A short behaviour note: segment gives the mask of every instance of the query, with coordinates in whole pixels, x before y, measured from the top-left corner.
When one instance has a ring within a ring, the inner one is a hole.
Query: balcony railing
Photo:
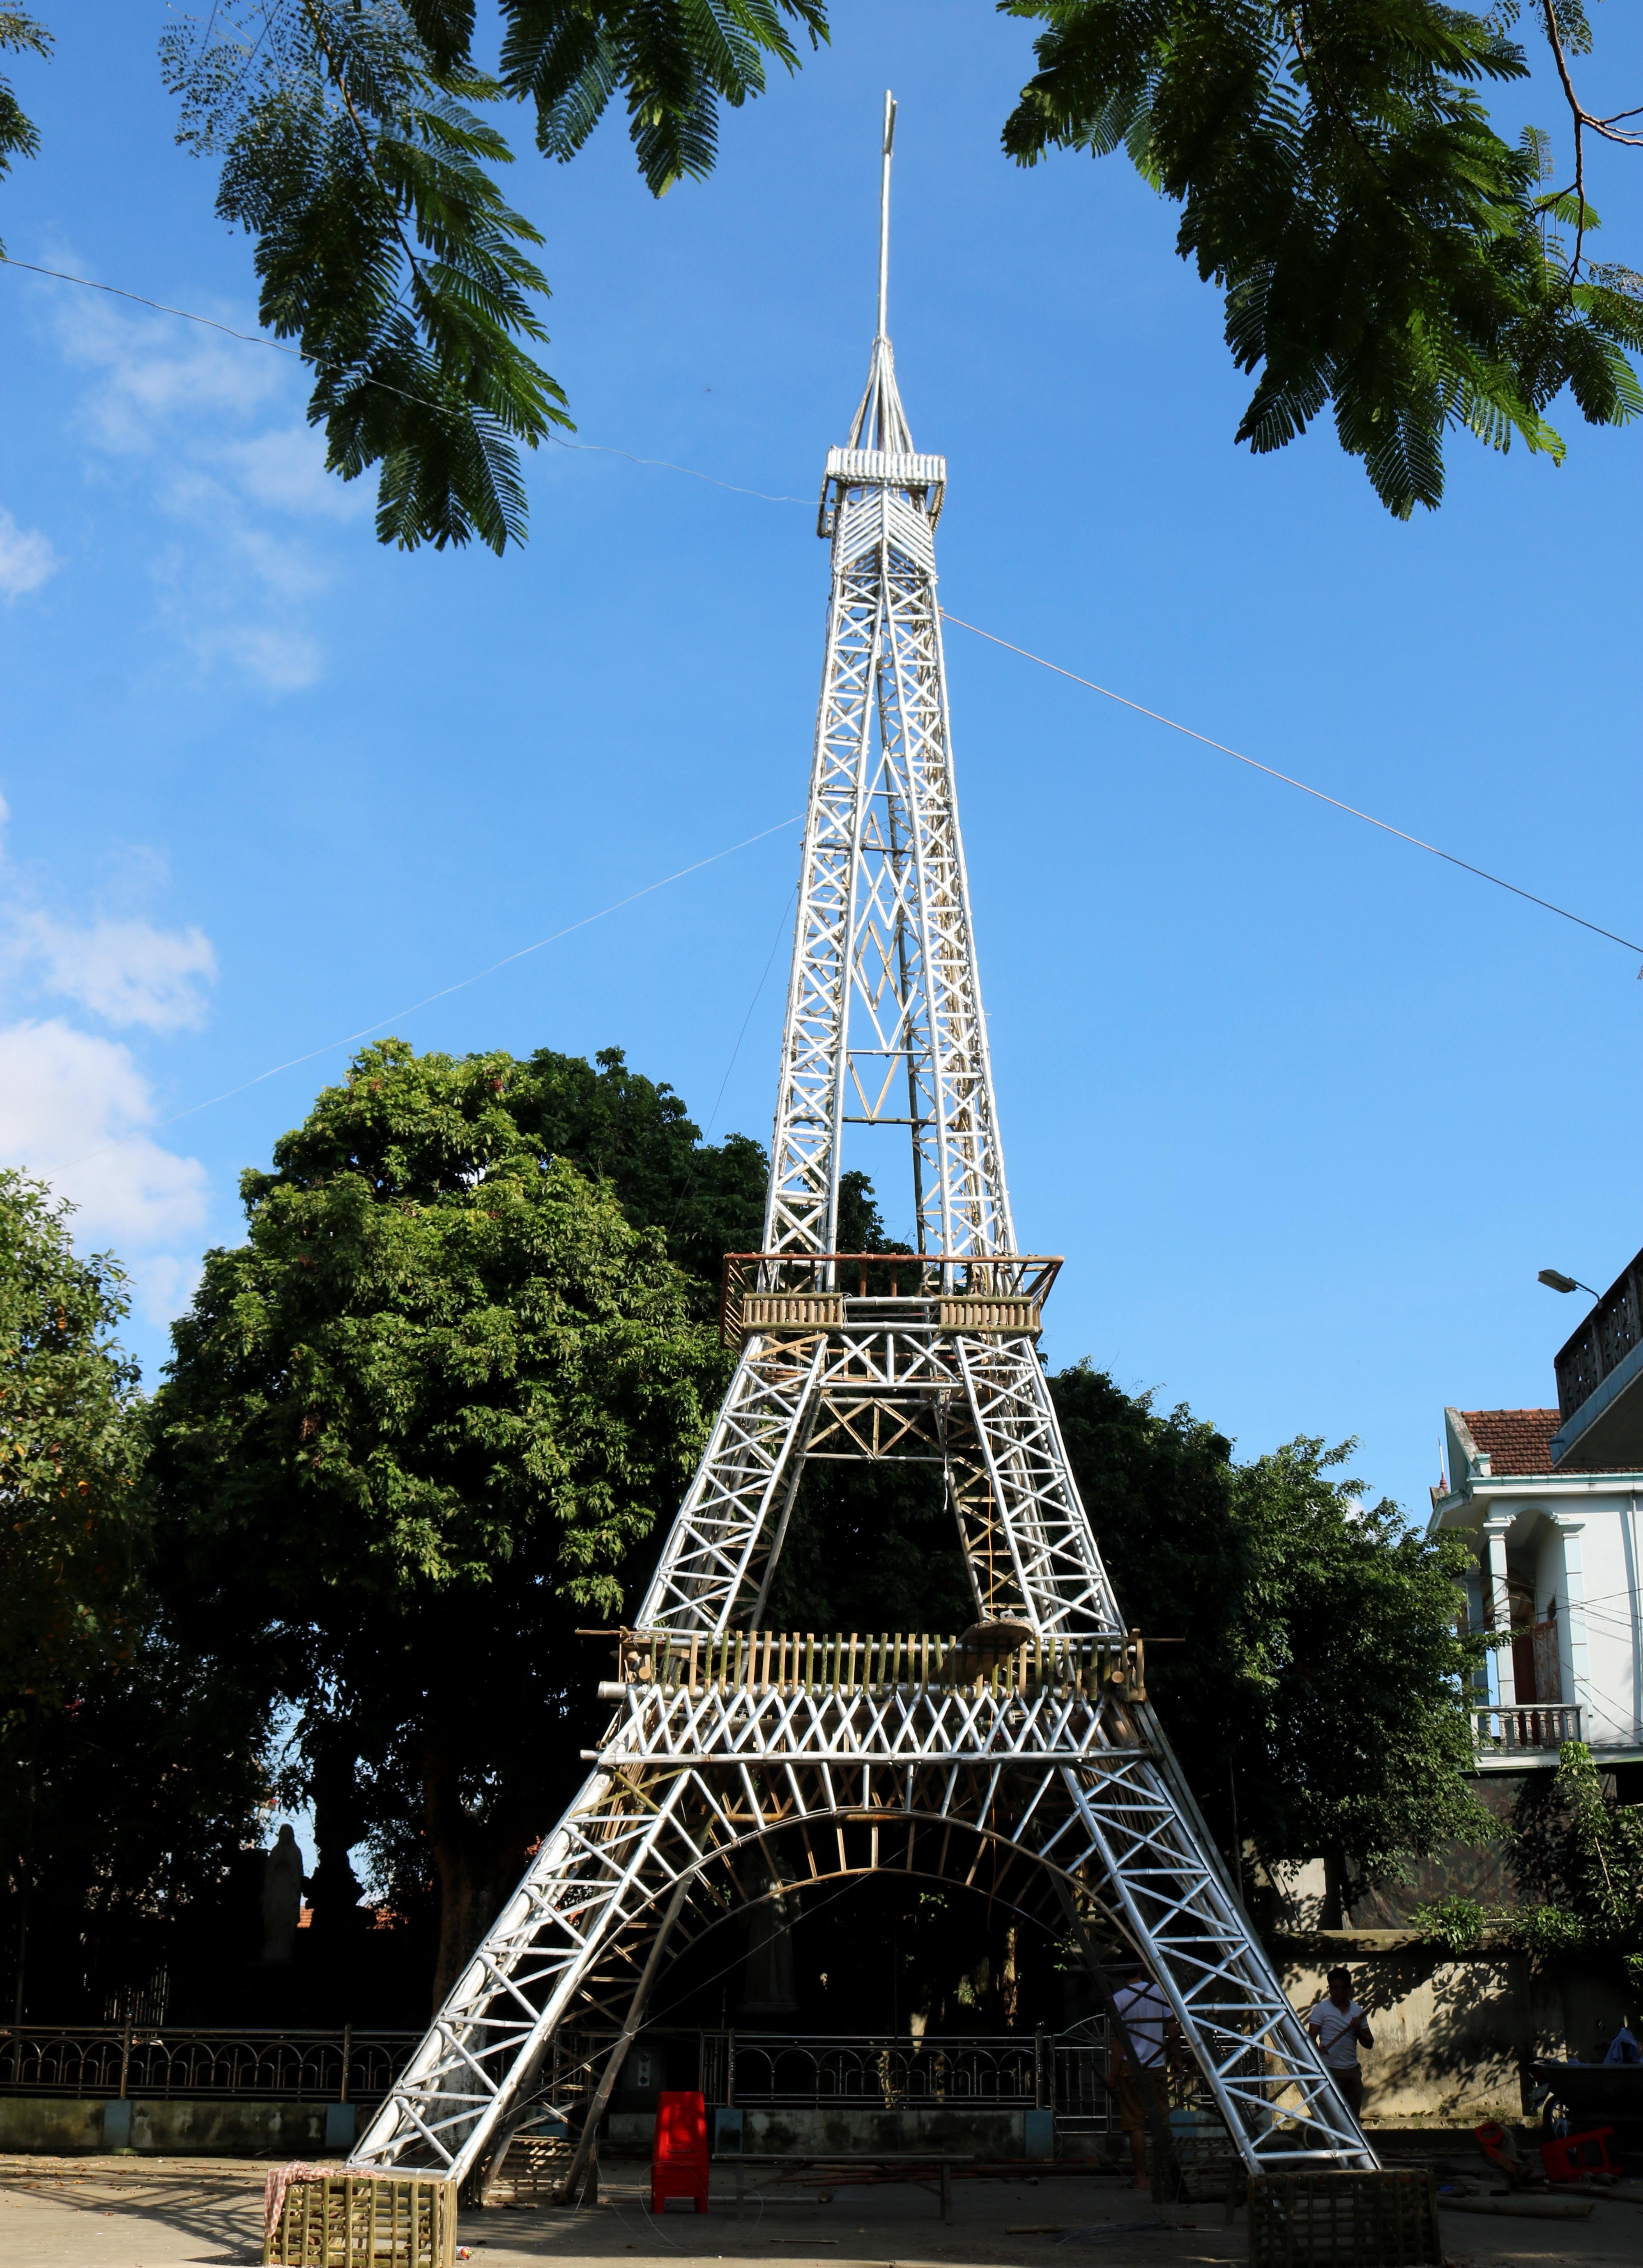
[[[799,1254],[777,1252],[727,1255],[722,1270],[721,1328],[727,1344],[755,1332],[825,1329],[855,1324],[893,1322],[991,1335],[1036,1334],[1041,1328],[1042,1307],[1062,1263],[1060,1258],[1039,1256],[970,1256],[901,1254]]]
[[[1554,1359],[1560,1418],[1564,1425],[1614,1370],[1643,1343],[1643,1253],[1639,1253],[1592,1308]]]
[[[366,2102],[386,2095],[422,2035],[413,2030],[189,2029],[129,2024],[113,2027],[0,2027],[0,2094],[90,2097],[203,2097]]]
[[[1539,1703],[1508,1706],[1480,1706],[1471,1710],[1475,1746],[1480,1754],[1557,1751],[1565,1742],[1580,1740],[1581,1709],[1578,1705]]]
[[[1127,1701],[1145,1701],[1145,1641],[1139,1631],[1109,1637],[1034,1636],[1015,1624],[980,1624],[959,1636],[912,1632],[867,1634],[730,1631],[719,1636],[649,1630],[625,1630],[618,1633],[619,1679],[600,1683],[600,1698],[624,1700],[632,1690],[694,1693],[732,1690],[857,1694],[957,1689],[1031,1697],[1044,1691],[1097,1700],[1111,1695]]]

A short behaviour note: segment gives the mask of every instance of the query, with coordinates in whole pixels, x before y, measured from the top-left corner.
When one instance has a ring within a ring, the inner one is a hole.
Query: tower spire
[[[897,106],[891,92],[885,90],[882,150],[880,237],[877,337],[887,339],[887,306],[891,172]]]
[[[911,454],[913,446],[898,389],[887,326],[891,171],[897,107],[892,92],[885,91],[882,136],[877,318],[867,385],[851,429],[848,447],[893,454]]]

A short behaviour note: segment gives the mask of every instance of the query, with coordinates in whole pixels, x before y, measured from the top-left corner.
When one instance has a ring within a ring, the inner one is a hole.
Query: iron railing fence
[[[1105,2079],[1110,2053],[1104,2018],[1094,2018],[1061,2033],[910,2036],[772,2034],[731,2029],[648,2029],[631,2052],[655,2053],[669,2042],[693,2045],[696,2080],[710,2108],[1050,2109],[1061,2128],[1104,2134],[1117,2129],[1117,2103]],[[538,2089],[538,2100],[564,2113],[574,2124],[614,2043],[615,2033],[563,2033],[554,2042]],[[1171,2106],[1208,2104],[1210,2098],[1192,2058],[1172,2051],[1166,2077]],[[680,2083],[678,2061],[668,2054],[672,2085]]]
[[[1051,2109],[1063,2125],[1104,2133],[1116,2125],[1116,2105],[1104,2079],[1109,2052],[1104,2021],[1096,2018],[1067,2033],[900,2036],[767,2034],[727,2029],[649,2031],[642,2041],[690,2040],[696,2048],[697,2082],[711,2107]],[[387,2095],[422,2036],[412,2030],[274,2029],[193,2029],[133,2023],[114,2026],[0,2027],[0,2095],[106,2097],[273,2099],[375,2102]],[[616,2038],[614,2032],[564,2032],[555,2037],[537,2092],[539,2100],[572,2115],[583,2107]],[[1172,2062],[1169,2080],[1171,2102],[1198,2101],[1197,2070]]]
[[[388,2094],[422,2035],[415,2031],[346,2028],[339,2029],[204,2029],[146,2026],[133,2021],[122,2025],[72,2027],[0,2026],[0,2094],[128,2098],[220,2097],[370,2102]]]

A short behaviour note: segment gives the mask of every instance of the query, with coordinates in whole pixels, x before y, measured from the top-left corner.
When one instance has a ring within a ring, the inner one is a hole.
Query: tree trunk
[[[425,1822],[439,1891],[439,1937],[432,1998],[436,2013],[443,2004],[523,1871],[526,1845],[516,1831],[471,1815],[462,1801],[455,1749],[440,1735],[429,1734],[423,1743],[423,1780]]]

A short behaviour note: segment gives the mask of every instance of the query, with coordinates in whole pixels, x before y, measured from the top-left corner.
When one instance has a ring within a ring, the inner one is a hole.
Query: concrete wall
[[[1598,2058],[1627,2003],[1620,1974],[1594,1963],[1535,1976],[1522,1955],[1483,1950],[1456,1961],[1400,1933],[1320,1933],[1307,1940],[1274,1939],[1268,1945],[1286,1992],[1302,2016],[1326,1992],[1327,1969],[1342,1962],[1353,1970],[1354,1993],[1369,2014],[1375,2048],[1361,2053],[1367,2120],[1383,2124],[1477,2124],[1486,2118],[1521,2119],[1529,2107],[1524,2088],[1529,2058]]]
[[[969,2110],[963,2106],[932,2106],[902,2110],[836,2106],[816,2109],[743,2109],[743,2149],[745,2155],[838,2152],[849,2154],[931,2152],[1001,2160],[1020,2159],[1026,2154],[1026,2112],[1020,2110]],[[608,2118],[607,2140],[612,2152],[649,2155],[654,2128],[654,2113],[612,2111]]]
[[[0,2096],[0,2152],[61,2154],[128,2150],[142,2155],[312,2157],[352,2145],[352,2107],[315,2102],[133,2099],[128,2102],[63,2097]],[[337,2111],[341,2110],[348,2132],[340,2132]]]

